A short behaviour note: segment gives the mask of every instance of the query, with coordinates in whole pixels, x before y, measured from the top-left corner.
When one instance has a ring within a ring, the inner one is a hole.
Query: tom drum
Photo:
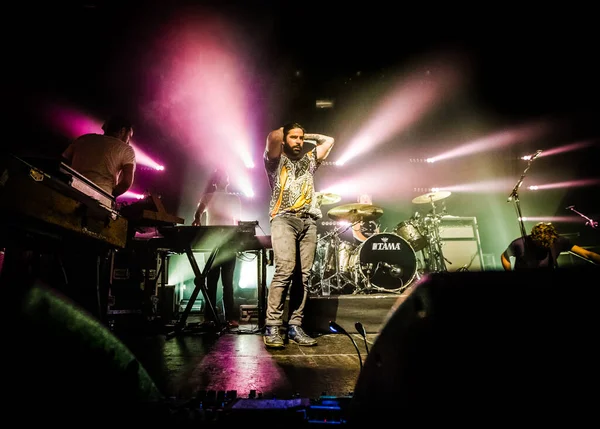
[[[427,245],[427,241],[425,237],[420,233],[418,226],[415,221],[410,220],[399,223],[394,229],[394,233],[403,238],[410,243],[414,251],[417,252],[423,249]]]

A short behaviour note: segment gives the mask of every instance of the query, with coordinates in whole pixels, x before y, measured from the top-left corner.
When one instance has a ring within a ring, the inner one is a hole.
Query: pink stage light
[[[247,182],[247,170],[255,165],[253,158],[255,122],[260,112],[256,107],[252,70],[247,66],[253,62],[245,59],[252,56],[252,48],[231,19],[209,10],[198,10],[175,15],[163,28],[167,31],[157,33],[153,52],[162,52],[161,58],[149,58],[154,68],[143,73],[161,77],[151,82],[152,102],[143,108],[148,120],[165,124],[183,142],[190,161],[229,171],[231,185]]]
[[[439,190],[443,191],[460,192],[468,192],[472,193],[485,192],[499,192],[508,189],[514,185],[514,180],[506,178],[504,179],[498,179],[471,183],[461,184],[439,187]]]
[[[158,171],[164,171],[164,167],[157,162],[150,158],[144,151],[140,149],[138,145],[131,142],[131,146],[133,147],[136,154],[136,161],[138,165],[149,167],[153,170]]]
[[[501,131],[494,134],[488,135],[467,143],[461,145],[434,157],[428,158],[428,162],[437,162],[444,160],[472,155],[478,153],[491,151],[516,144],[523,141],[530,140],[540,137],[550,130],[550,124],[543,122],[535,122],[537,123],[527,124],[511,129]]]
[[[550,156],[563,153],[584,149],[594,145],[594,142],[590,141],[579,142],[573,143],[543,151],[543,153],[539,156]]]
[[[528,188],[531,190],[558,189],[563,188],[569,188],[591,186],[600,185],[600,178],[591,178],[589,179],[585,179],[569,181],[553,183],[549,184],[537,185],[533,185]]]
[[[527,216],[520,219],[524,222],[542,222],[563,223],[578,223],[582,221],[582,218],[577,216],[543,216],[531,217]]]
[[[438,69],[435,73],[424,78],[421,70],[410,76],[390,91],[390,95],[383,100],[370,119],[366,123],[345,146],[346,151],[336,160],[342,165],[364,153],[372,151],[377,147],[419,120],[459,86],[463,79],[461,67],[457,64],[450,64],[450,60],[443,58],[434,60],[428,67]]]
[[[139,200],[144,198],[146,196],[143,194],[137,193],[132,191],[128,191],[118,197],[117,199],[126,199],[130,200],[132,199]]]

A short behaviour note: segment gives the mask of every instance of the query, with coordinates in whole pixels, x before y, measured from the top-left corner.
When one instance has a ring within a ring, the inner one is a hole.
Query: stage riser
[[[305,308],[304,327],[306,331],[313,333],[332,333],[329,329],[329,322],[334,321],[351,333],[356,333],[355,323],[360,322],[368,333],[378,333],[381,329],[394,304],[400,296],[396,294],[384,295],[339,295],[324,297],[309,297]],[[284,320],[287,320],[289,299],[285,304]]]

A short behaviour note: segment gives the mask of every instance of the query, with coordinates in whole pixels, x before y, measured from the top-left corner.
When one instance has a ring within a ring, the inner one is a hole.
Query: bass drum
[[[373,286],[392,291],[396,291],[407,287],[414,279],[417,273],[417,258],[414,250],[407,240],[393,233],[380,233],[370,237],[358,247],[353,257],[352,263],[356,270]]]

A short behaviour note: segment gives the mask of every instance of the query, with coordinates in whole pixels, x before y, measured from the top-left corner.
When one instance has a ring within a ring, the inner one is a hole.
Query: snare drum
[[[414,250],[407,240],[393,233],[380,233],[370,237],[358,247],[353,255],[351,262],[352,266],[368,279],[371,285],[390,290],[396,290],[408,286],[415,278],[417,271],[417,258]]]
[[[396,227],[393,232],[399,236],[403,238],[410,243],[414,251],[417,252],[423,249],[427,244],[427,240],[420,232],[417,224],[413,219],[399,223]]]

